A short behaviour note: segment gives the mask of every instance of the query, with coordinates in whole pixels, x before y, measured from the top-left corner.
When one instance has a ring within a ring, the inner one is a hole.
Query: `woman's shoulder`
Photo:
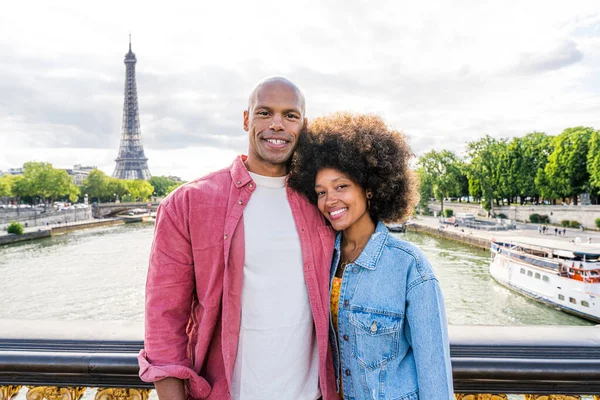
[[[388,235],[385,246],[386,251],[390,253],[389,259],[394,260],[409,269],[409,276],[413,272],[423,279],[427,279],[436,278],[432,267],[425,253],[416,245],[389,233]]]

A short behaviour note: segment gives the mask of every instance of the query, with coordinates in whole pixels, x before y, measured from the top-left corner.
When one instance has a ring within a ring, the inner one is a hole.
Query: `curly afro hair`
[[[417,181],[413,172],[409,169],[408,162],[412,155],[404,134],[387,126],[379,116],[369,114],[337,113],[330,116],[317,118],[310,123],[307,130],[300,137],[297,149],[292,159],[290,175],[288,183],[294,189],[307,196],[313,205],[318,202],[314,187],[317,173],[322,169],[329,168],[335,169],[347,175],[363,188],[371,190],[373,194],[370,204],[370,214],[374,221],[381,220],[386,223],[402,221],[410,215],[418,200]]]

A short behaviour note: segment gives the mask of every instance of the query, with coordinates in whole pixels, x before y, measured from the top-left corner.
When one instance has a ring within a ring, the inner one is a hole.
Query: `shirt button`
[[[253,183],[249,183],[248,187],[249,186],[251,189],[253,187]]]
[[[237,185],[241,185],[241,181],[237,181]]]
[[[228,236],[227,234],[224,234],[224,240],[227,240]]]
[[[241,200],[237,202],[239,203],[237,204],[242,205],[243,203],[243,201]]]
[[[346,376],[350,376],[351,375],[351,371],[348,369],[346,369],[345,372]]]
[[[343,335],[343,339],[344,341],[348,341],[349,339],[348,335]]]
[[[359,271],[358,267],[354,267],[352,270],[352,272],[356,274],[356,273],[360,272]]]
[[[344,300],[344,304],[343,302],[344,306],[348,306],[349,305],[349,301],[348,300]]]

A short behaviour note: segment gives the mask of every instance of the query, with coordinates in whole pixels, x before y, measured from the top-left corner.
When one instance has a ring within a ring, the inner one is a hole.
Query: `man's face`
[[[265,175],[279,174],[282,167],[285,175],[285,165],[293,152],[305,122],[302,100],[294,87],[283,82],[270,82],[262,85],[249,105],[249,110],[244,112],[244,130],[249,133],[249,157],[247,163],[248,169],[254,172]]]

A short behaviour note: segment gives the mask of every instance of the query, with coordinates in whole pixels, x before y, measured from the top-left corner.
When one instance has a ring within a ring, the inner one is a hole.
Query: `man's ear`
[[[248,132],[249,128],[249,121],[248,123],[249,115],[248,110],[244,110],[243,117],[243,127],[246,132]]]

